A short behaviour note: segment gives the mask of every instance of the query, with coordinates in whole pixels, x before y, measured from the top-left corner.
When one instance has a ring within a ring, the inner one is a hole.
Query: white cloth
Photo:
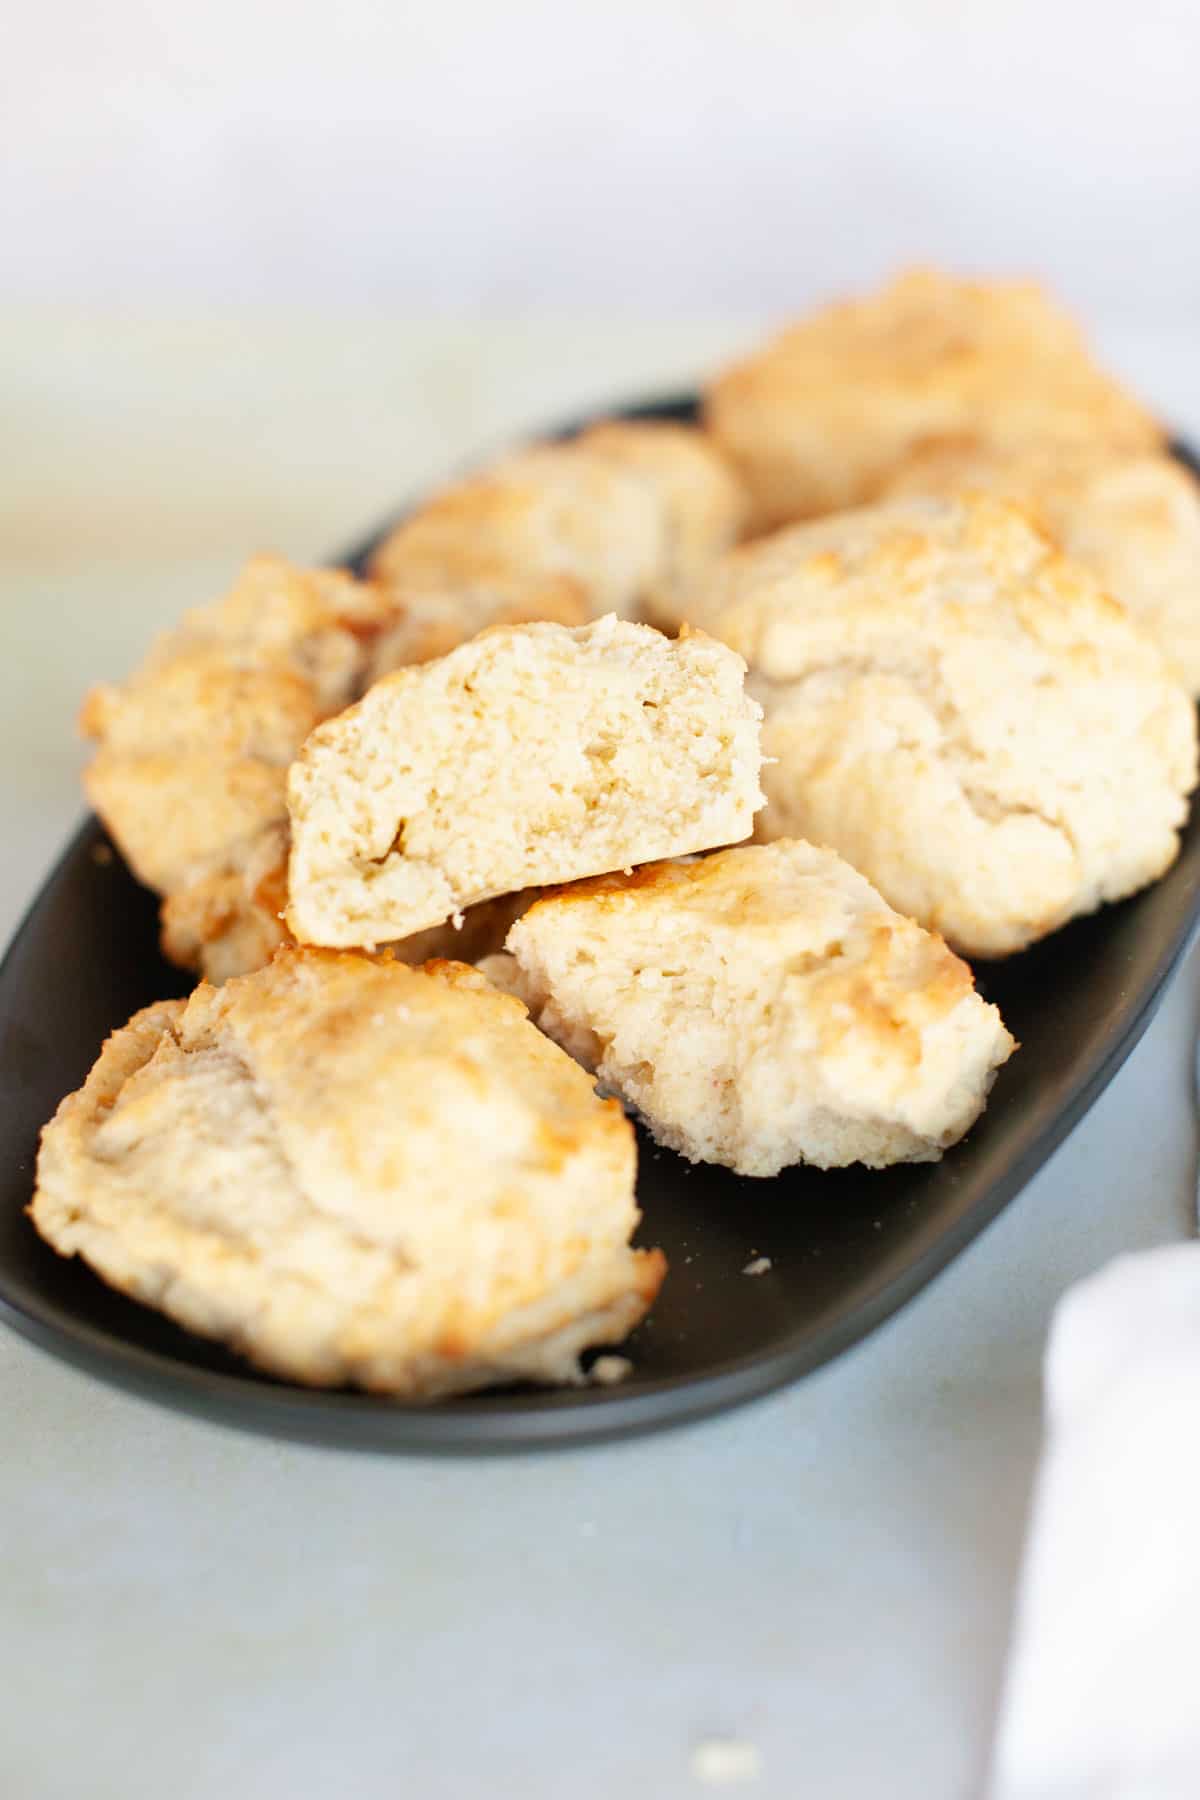
[[[1038,1478],[996,1747],[991,1800],[1196,1800],[1200,1793],[1200,1245],[1188,1243],[1119,1259],[1068,1292],[1055,1314],[1046,1359],[1046,1443]]]

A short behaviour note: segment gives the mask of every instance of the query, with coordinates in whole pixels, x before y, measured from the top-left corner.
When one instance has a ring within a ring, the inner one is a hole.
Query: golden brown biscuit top
[[[613,461],[584,455],[572,444],[547,444],[520,451],[434,496],[390,534],[373,557],[372,573],[401,597],[471,585],[568,578],[582,584],[595,611],[629,612],[640,590],[652,579],[662,555],[662,528],[654,498],[646,485]]]
[[[616,1102],[598,1103],[588,1076],[529,1026],[522,1002],[496,991],[475,969],[448,961],[414,969],[396,960],[289,947],[279,950],[268,967],[215,988],[203,982],[168,1022],[166,1036],[122,1091],[119,1134],[124,1141],[152,1128],[162,1079],[171,1079],[191,1055],[217,1048],[240,1059],[273,1119],[284,1154],[329,1211],[341,1204],[378,1242],[385,1239],[396,1192],[408,1177],[423,1123],[435,1134],[457,1118],[474,1134],[487,1133],[496,1163],[521,1161],[544,1173],[586,1142],[623,1165],[634,1157],[628,1126]],[[111,1138],[116,1127],[98,1115],[95,1124]]]
[[[275,724],[257,694],[281,683],[279,704],[286,714],[289,689],[307,710],[324,712],[347,702],[360,662],[360,641],[373,635],[392,616],[391,604],[379,589],[334,569],[298,569],[282,558],[262,555],[249,560],[229,594],[214,604],[189,611],[175,629],[160,634],[137,669],[121,684],[101,684],[85,698],[80,727],[90,738],[118,737],[147,752],[213,731],[236,736],[257,728],[270,736]],[[244,695],[246,711],[231,722],[221,716],[224,708],[239,706]]]
[[[705,420],[748,482],[759,529],[872,500],[916,447],[942,441],[1003,447],[1042,441],[1135,450],[1161,447],[1163,430],[1146,408],[1094,362],[1075,323],[1031,283],[965,281],[927,270],[902,274],[879,292],[822,308],[718,376],[705,395]]]
[[[256,859],[264,834],[274,833],[286,820],[284,791],[287,767],[314,726],[357,696],[372,641],[392,611],[381,590],[336,570],[303,570],[277,557],[252,558],[224,599],[186,614],[178,627],[159,636],[138,668],[121,684],[102,684],[89,694],[81,712],[81,728],[99,744],[84,779],[89,796],[138,878],[164,894]]]
[[[515,947],[545,939],[560,919],[572,918],[574,933],[586,932],[581,915],[594,914],[594,931],[603,943],[618,946],[625,937],[635,964],[644,945],[657,944],[652,961],[670,963],[670,943],[702,941],[727,966],[729,982],[756,988],[765,977],[804,989],[806,1016],[820,1019],[822,1046],[829,1049],[856,1033],[860,1051],[872,1035],[885,1041],[890,1052],[920,1060],[922,1028],[950,1013],[975,990],[971,970],[940,938],[894,912],[865,878],[830,850],[798,840],[780,839],[769,845],[734,847],[688,862],[663,862],[626,875],[608,875],[563,887],[536,904],[517,922],[509,941]]]
[[[1136,541],[1139,553],[1152,563],[1155,555],[1170,555],[1181,541],[1195,542],[1200,514],[1200,486],[1191,471],[1169,453],[1155,451],[1115,452],[1105,446],[1064,446],[1042,443],[1005,448],[945,442],[918,447],[886,483],[885,498],[929,495],[946,497],[976,490],[1001,495],[1023,505],[1056,537],[1062,536],[1077,555],[1086,555],[1089,538],[1103,531],[1105,550],[1117,533]],[[1143,573],[1153,579],[1152,565]]]
[[[885,401],[888,391],[943,386],[981,399],[990,394],[1002,412],[1021,400],[1012,382],[1052,376],[1063,395],[1093,407],[1111,435],[1111,427],[1132,446],[1160,444],[1163,432],[1147,410],[1095,365],[1078,324],[1031,281],[966,281],[930,269],[906,271],[875,293],[830,304],[790,327],[740,367],[745,377],[759,369],[764,379],[796,384],[808,382],[823,396],[843,386],[846,407],[861,403],[865,384],[879,384]],[[1046,404],[1052,395],[1031,394],[1030,401]]]
[[[915,497],[849,511],[775,533],[732,554],[720,565],[701,601],[702,622],[741,653],[752,667],[775,682],[795,680],[817,665],[861,657],[903,657],[905,644],[920,640],[961,645],[985,657],[987,639],[1021,637],[1059,658],[1086,661],[1100,651],[1134,659],[1150,675],[1169,680],[1162,656],[1086,569],[1062,555],[1029,511],[1001,498],[978,493],[952,499]]]

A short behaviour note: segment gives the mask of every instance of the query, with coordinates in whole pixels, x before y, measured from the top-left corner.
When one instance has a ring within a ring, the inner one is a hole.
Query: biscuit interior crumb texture
[[[249,562],[226,598],[188,613],[177,628],[162,635],[127,681],[93,688],[84,705],[80,725],[98,746],[84,778],[88,795],[137,878],[167,897],[163,912],[164,950],[186,966],[206,966],[219,977],[265,961],[285,934],[279,920],[286,853],[286,769],[313,727],[358,695],[371,639],[390,614],[381,592],[338,571],[296,569],[280,558],[263,556]]]
[[[594,1385],[609,1386],[616,1385],[625,1381],[633,1371],[633,1365],[630,1359],[619,1355],[607,1354],[596,1358],[589,1371],[589,1379]]]
[[[628,1248],[636,1221],[634,1136],[617,1103],[598,1100],[587,1076],[530,1024],[522,1007],[460,964],[431,964],[425,971],[360,956],[284,949],[264,971],[146,1009],[110,1038],[82,1090],[65,1100],[43,1135],[32,1215],[39,1232],[63,1255],[81,1255],[106,1281],[200,1334],[224,1341],[263,1369],[309,1384],[359,1386],[420,1399],[504,1379],[582,1381],[577,1356],[588,1345],[620,1342],[646,1309],[666,1268],[661,1255]]]
[[[1196,771],[1196,711],[1157,647],[1082,566],[1062,556],[1020,507],[977,493],[960,500],[909,498],[791,528],[726,557],[704,594],[700,620],[747,658],[750,690],[764,705],[763,780],[769,803],[757,823],[760,838],[803,836],[836,849],[869,878],[896,909],[939,931],[964,955],[995,956],[1016,951],[1075,916],[1133,892],[1160,876],[1174,859]]]
[[[706,394],[705,421],[747,483],[757,530],[869,501],[914,448],[938,439],[998,449],[1043,442],[1139,450],[1161,447],[1163,430],[1141,404],[1094,364],[1076,323],[1031,283],[965,281],[925,269],[904,273],[877,292],[824,307],[718,378]]]
[[[486,626],[544,618],[571,625],[610,612],[632,618],[698,577],[706,563],[735,541],[745,512],[741,486],[715,447],[695,428],[656,422],[615,422],[594,428],[572,442],[538,445],[519,451],[432,497],[385,539],[373,558],[372,572],[388,589],[399,618],[378,649],[374,672],[439,655]]]
[[[996,1070],[1015,1047],[996,1009],[976,995],[970,971],[940,940],[892,911],[863,877],[829,850],[783,841],[579,884],[538,902],[512,927],[507,945],[519,971],[507,975],[543,1028],[642,1114],[655,1138],[692,1160],[723,1163],[747,1175],[767,1176],[801,1160],[823,1167],[932,1159],[961,1136],[981,1111]]]
[[[538,623],[488,632],[435,663],[398,671],[375,685],[360,703],[313,733],[290,773],[289,798],[292,832],[287,923],[300,941],[342,945],[382,943],[440,923],[462,908],[496,894],[566,880],[745,838],[759,804],[759,708],[744,695],[744,664],[723,646],[698,632],[672,642],[650,628],[609,617],[581,629]]]
[[[1123,454],[1089,448],[1075,450],[1043,444],[1012,451],[989,451],[939,443],[911,456],[888,484],[888,496],[923,494],[950,495],[975,488],[997,493],[1030,507],[1067,554],[1084,564],[1157,642],[1193,696],[1200,694],[1200,486],[1191,472],[1172,456],[1152,452]]]

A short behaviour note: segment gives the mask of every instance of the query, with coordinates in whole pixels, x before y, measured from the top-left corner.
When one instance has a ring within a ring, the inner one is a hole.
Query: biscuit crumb
[[[92,861],[98,866],[104,867],[111,865],[114,859],[114,855],[111,845],[106,842],[98,842],[93,847],[91,853]]]
[[[751,1261],[743,1268],[742,1273],[748,1276],[760,1276],[770,1271],[772,1267],[772,1260],[765,1256],[759,1256]]]
[[[602,1355],[596,1359],[590,1370],[591,1381],[595,1384],[607,1386],[617,1384],[623,1381],[632,1373],[633,1365],[629,1359],[618,1355]]]
[[[1008,956],[1103,903],[1122,899],[1158,878],[1174,862],[1197,770],[1195,706],[1160,651],[1084,566],[1057,551],[1032,515],[995,494],[972,492],[952,499],[914,495],[828,517],[758,541],[719,563],[698,600],[706,627],[747,658],[747,691],[764,704],[762,781],[768,805],[754,826],[758,840],[802,839],[837,850],[897,912],[936,932],[966,958]]]
[[[757,1746],[746,1740],[731,1738],[711,1738],[700,1741],[693,1750],[690,1761],[691,1773],[698,1782],[709,1786],[728,1785],[756,1780],[761,1772],[761,1759]]]

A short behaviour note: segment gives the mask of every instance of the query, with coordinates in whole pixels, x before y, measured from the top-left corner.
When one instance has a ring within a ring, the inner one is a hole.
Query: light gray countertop
[[[333,1800],[466,1800],[502,1793],[543,1800],[698,1794],[691,1753],[702,1739],[731,1736],[756,1745],[762,1772],[744,1791],[782,1800],[957,1800],[976,1791],[988,1742],[1039,1431],[1039,1369],[1048,1315],[1066,1284],[1118,1253],[1188,1232],[1194,1208],[1193,1044],[1200,1013],[1200,966],[1192,958],[1131,1061],[1041,1175],[936,1283],[868,1341],[788,1392],[697,1426],[609,1448],[482,1461],[395,1459],[286,1446],[186,1419],[112,1391],[0,1333],[0,1642],[0,1793],[8,1800]],[[669,384],[739,337],[735,326],[580,321],[481,326],[266,315],[205,322],[9,317],[0,339],[0,449],[8,490],[0,500],[2,931],[9,931],[80,808],[71,715],[88,680],[122,671],[154,625],[217,591],[246,550],[275,546],[303,559],[338,547],[457,457],[578,404]],[[1200,433],[1200,339],[1179,332],[1110,333],[1109,350],[1171,416]]]

